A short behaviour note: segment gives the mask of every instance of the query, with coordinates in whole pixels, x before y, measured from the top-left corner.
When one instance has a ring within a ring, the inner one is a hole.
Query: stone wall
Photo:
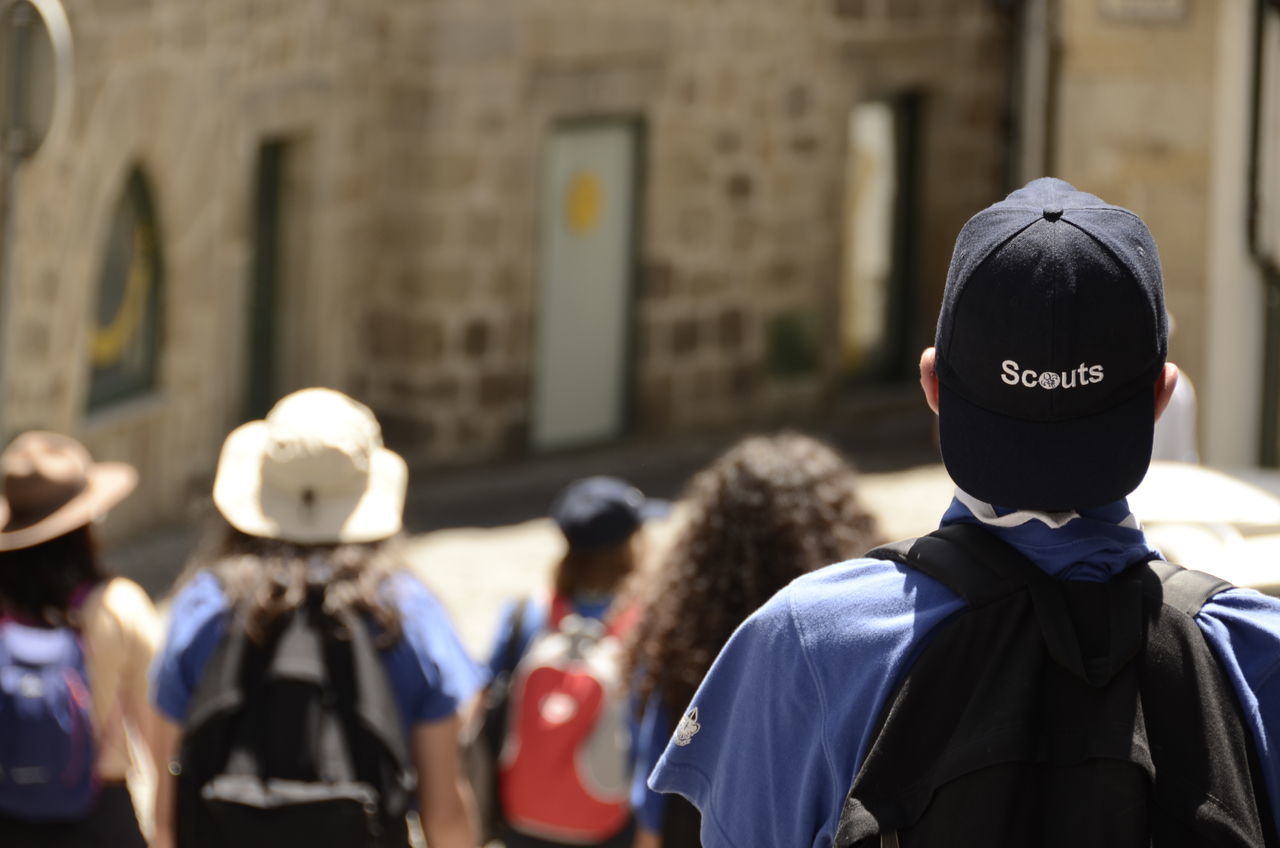
[[[122,530],[180,516],[194,494],[205,492],[223,435],[239,420],[246,363],[246,294],[251,245],[252,182],[260,140],[277,136],[303,138],[310,146],[312,201],[298,210],[312,231],[305,317],[313,343],[296,382],[344,385],[350,378],[352,279],[365,279],[369,261],[370,196],[360,196],[377,154],[368,148],[372,103],[366,91],[376,61],[374,9],[364,4],[295,0],[290,2],[83,0],[66,3],[75,43],[75,86],[71,125],[52,136],[21,170],[16,188],[13,274],[15,288],[4,353],[8,378],[5,431],[43,425],[76,433],[98,455],[137,463],[144,482],[138,494],[121,505],[110,527]],[[160,368],[156,392],[103,411],[86,412],[89,319],[109,225],[129,169],[139,166],[151,185],[165,265]]]
[[[984,2],[774,2],[624,3],[543,2],[423,4],[395,9],[386,49],[388,144],[378,290],[358,354],[368,358],[358,387],[394,421],[396,434],[428,458],[480,457],[525,449],[532,381],[530,347],[536,331],[538,169],[542,147],[557,121],[604,116],[630,117],[642,122],[647,150],[633,410],[636,430],[656,434],[781,420],[822,403],[834,381],[834,357],[809,377],[771,378],[764,362],[767,328],[776,315],[811,314],[824,355],[830,351],[842,246],[842,197],[849,111],[860,98],[919,91],[927,101],[920,232],[926,289],[919,317],[921,339],[929,339],[952,239],[965,217],[1001,194],[1006,32]]]
[[[255,166],[262,142],[283,139],[289,151],[280,390],[321,383],[352,391],[380,412],[390,442],[419,463],[475,461],[527,452],[535,327],[539,171],[544,143],[556,122],[604,116],[628,117],[644,128],[645,156],[630,431],[658,435],[779,421],[823,407],[837,387],[834,330],[842,247],[844,175],[849,111],[862,98],[917,91],[924,105],[919,232],[923,281],[916,335],[928,341],[954,235],[967,216],[1003,194],[1008,32],[984,0],[666,0],[439,0],[412,4],[387,0],[65,0],[76,44],[73,116],[23,167],[16,185],[14,287],[3,350],[8,378],[4,430],[46,425],[79,434],[97,455],[139,464],[145,485],[112,522],[118,532],[181,516],[189,500],[206,491],[219,444],[244,410]],[[153,394],[105,411],[86,414],[88,321],[109,219],[132,166],[141,166],[151,184],[166,264],[159,385]],[[765,365],[769,322],[788,312],[811,317],[821,362],[810,375],[775,376]]]
[[[1051,158],[1058,175],[1079,187],[1138,213],[1149,224],[1159,249],[1165,277],[1167,305],[1178,323],[1169,354],[1195,381],[1205,374],[1208,302],[1207,275],[1210,231],[1211,159],[1215,139],[1214,100],[1216,67],[1217,4],[1203,0],[1187,0],[1180,4],[1155,4],[1183,9],[1165,21],[1126,16],[1122,10],[1140,3],[1059,3],[1060,60]],[[1245,43],[1239,45],[1241,58],[1247,55]]]

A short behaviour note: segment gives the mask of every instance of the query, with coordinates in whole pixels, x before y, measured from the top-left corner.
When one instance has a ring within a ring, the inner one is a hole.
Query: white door
[[[535,449],[554,449],[607,440],[619,436],[623,428],[626,398],[634,249],[637,135],[636,125],[621,120],[555,128],[545,153],[540,217],[539,308],[537,321],[533,416],[530,435]]]

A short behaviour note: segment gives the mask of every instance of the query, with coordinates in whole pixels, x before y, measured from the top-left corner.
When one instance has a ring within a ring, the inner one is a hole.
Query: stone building
[[[1018,102],[1024,147],[1016,158],[1022,175],[1050,172],[1137,212],[1149,223],[1161,252],[1168,306],[1177,321],[1169,355],[1194,382],[1198,393],[1201,459],[1230,467],[1280,464],[1280,3],[1267,0],[1028,0],[1023,9],[1018,54],[1024,71]]]
[[[954,235],[967,216],[1007,189],[1010,25],[1007,11],[988,0],[423,0],[16,0],[65,11],[71,46],[68,75],[58,89],[47,135],[33,154],[12,162],[0,308],[0,431],[46,426],[77,433],[97,455],[137,463],[145,483],[112,523],[118,533],[179,516],[193,494],[205,491],[223,434],[295,387],[324,383],[356,394],[380,414],[390,443],[419,465],[484,461],[601,442],[779,422],[819,410],[853,386],[908,379],[916,352],[929,338]]]

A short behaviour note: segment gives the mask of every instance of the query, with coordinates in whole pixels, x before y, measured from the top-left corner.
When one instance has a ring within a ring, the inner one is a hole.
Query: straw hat
[[[137,485],[137,472],[126,463],[95,463],[84,446],[72,438],[52,432],[30,431],[17,437],[0,457],[3,493],[0,497],[0,552],[29,548],[51,540],[91,523],[128,495]]]
[[[369,409],[338,391],[311,387],[280,399],[264,420],[249,422],[234,430],[224,442],[213,487],[213,500],[218,510],[235,528],[249,535],[303,544],[372,542],[388,538],[400,531],[408,471],[402,458],[383,447],[379,425]]]

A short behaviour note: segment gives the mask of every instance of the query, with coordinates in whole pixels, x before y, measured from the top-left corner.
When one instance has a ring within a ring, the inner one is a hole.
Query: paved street
[[[536,496],[502,489],[459,492],[452,509],[465,521],[460,502],[477,498],[492,500],[493,511],[473,512],[472,519],[496,515],[511,522],[490,526],[451,527],[413,531],[404,539],[402,552],[409,564],[445,602],[467,646],[477,657],[485,654],[503,600],[545,591],[550,571],[561,550],[559,534],[547,518],[536,517],[568,475],[556,474],[553,486],[538,480]],[[952,487],[940,465],[924,465],[903,471],[864,473],[860,479],[865,504],[879,517],[886,538],[902,538],[931,530],[948,501]],[[195,529],[185,526],[169,528],[109,549],[107,558],[114,571],[133,577],[162,602],[194,543]],[[422,513],[445,496],[433,488],[415,491],[410,500],[418,518],[409,522],[411,531],[441,517]],[[672,516],[650,527],[652,560],[657,558],[678,527],[681,512],[677,507]],[[655,495],[676,495],[681,481],[665,486],[655,470],[648,486],[640,474],[629,476]]]
[[[561,545],[559,534],[542,513],[563,482],[601,467],[599,453],[512,468],[445,474],[419,481],[410,494],[402,556],[445,603],[468,648],[479,658],[487,652],[503,601],[545,591]],[[1280,473],[1257,471],[1230,475],[1195,466],[1160,464],[1129,502],[1155,544],[1173,560],[1217,573],[1235,583],[1274,590],[1280,582],[1271,566],[1280,550]],[[879,520],[883,535],[891,540],[913,536],[933,530],[953,491],[942,465],[925,461],[897,470],[865,472],[860,476],[862,498]],[[194,524],[159,531],[107,551],[112,569],[135,578],[162,602],[194,543]],[[650,456],[610,454],[607,468],[630,478],[654,496],[675,497],[687,476],[715,452],[701,443]],[[650,528],[652,561],[657,559],[678,529],[680,509]],[[1254,569],[1223,573],[1224,564],[1239,561]]]
[[[546,590],[548,573],[559,554],[559,537],[544,514],[557,492],[574,478],[603,473],[624,477],[652,497],[677,499],[688,478],[737,440],[733,433],[654,440],[639,439],[596,448],[531,457],[478,467],[413,469],[406,503],[404,553],[406,560],[443,599],[468,647],[479,656],[486,651],[503,600]],[[945,507],[951,490],[932,445],[933,420],[912,386],[845,400],[827,415],[800,428],[838,446],[863,472],[860,477],[867,506],[880,517],[884,535],[893,539],[929,531]],[[107,546],[106,556],[111,569],[136,580],[162,602],[193,548],[212,505],[195,505],[191,520]],[[672,518],[652,528],[655,556],[675,532],[679,510]]]
[[[405,551],[416,572],[444,599],[466,644],[476,656],[483,656],[489,646],[502,600],[545,591],[550,570],[561,549],[559,534],[548,519],[535,519],[508,526],[441,530],[409,537]],[[932,530],[948,502],[953,487],[940,465],[929,465],[903,471],[862,475],[862,489],[866,505],[880,518],[883,532],[887,538],[904,538]],[[680,515],[678,508],[673,515],[652,527],[653,552],[659,555],[678,527]]]

